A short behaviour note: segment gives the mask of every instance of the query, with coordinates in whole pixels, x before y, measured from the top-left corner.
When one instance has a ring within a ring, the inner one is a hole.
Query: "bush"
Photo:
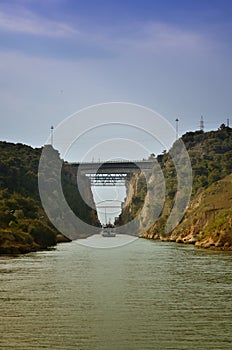
[[[52,246],[56,244],[56,235],[52,229],[47,225],[41,221],[39,220],[34,220],[32,224],[29,227],[29,234],[34,238],[35,242],[41,246],[43,248],[50,246]]]

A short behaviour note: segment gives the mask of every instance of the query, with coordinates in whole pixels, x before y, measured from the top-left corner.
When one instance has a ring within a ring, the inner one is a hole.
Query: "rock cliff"
[[[186,243],[195,244],[195,247],[225,249],[232,250],[232,174],[216,182],[205,190],[203,190],[191,200],[185,215],[181,223],[167,236],[163,235],[160,231],[159,222],[152,227],[148,232],[144,232],[141,236],[145,238],[172,241],[179,243]]]
[[[164,176],[165,180],[165,191],[162,185],[162,176],[158,171],[157,163],[154,162],[154,168],[148,176],[146,182],[142,174],[133,175],[127,190],[127,197],[123,207],[122,213],[116,221],[117,224],[122,224],[136,217],[141,237],[149,239],[157,239],[165,241],[172,241],[180,243],[188,243],[193,244],[197,247],[221,249],[232,249],[232,133],[232,129],[222,125],[218,130],[205,133],[201,131],[186,133],[182,138],[187,150],[192,164],[193,178],[192,196],[184,216],[178,226],[168,234],[165,233],[165,227],[175,201],[175,197],[177,193],[177,179],[175,167],[169,152],[160,155],[156,158]],[[163,192],[165,192],[165,197],[163,197]]]

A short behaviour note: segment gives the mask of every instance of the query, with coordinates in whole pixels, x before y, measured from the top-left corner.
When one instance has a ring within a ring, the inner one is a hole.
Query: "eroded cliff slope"
[[[194,244],[198,247],[213,247],[223,249],[231,249],[232,245],[232,231],[231,222],[232,214],[231,210],[232,186],[232,129],[222,125],[218,130],[205,133],[201,131],[185,133],[182,138],[187,150],[192,164],[193,178],[192,195],[186,212],[182,220],[176,228],[166,235],[165,231],[165,227],[176,198],[177,186],[176,170],[169,152],[157,156],[157,160],[162,170],[165,180],[165,198],[163,207],[159,208],[162,202],[162,192],[160,188],[160,176],[157,177],[157,167],[154,162],[154,167],[152,171],[148,176],[147,184],[142,181],[143,175],[135,175],[132,179],[127,191],[128,196],[118,221],[121,224],[134,217],[138,217],[138,224],[141,237],[151,239],[159,239],[163,240]],[[134,204],[138,203],[138,199],[140,199],[139,206]],[[137,185],[141,182],[141,186]]]

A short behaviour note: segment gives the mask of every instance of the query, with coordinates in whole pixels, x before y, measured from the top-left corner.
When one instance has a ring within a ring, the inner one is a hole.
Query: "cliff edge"
[[[181,223],[172,231],[170,235],[166,236],[161,232],[159,220],[148,232],[144,232],[140,237],[151,239],[159,239],[165,241],[173,241],[179,243],[188,243],[193,244],[197,247],[208,248],[216,248],[225,250],[232,250],[232,173],[225,178],[214,183],[208,188],[202,191],[191,200],[189,206]]]

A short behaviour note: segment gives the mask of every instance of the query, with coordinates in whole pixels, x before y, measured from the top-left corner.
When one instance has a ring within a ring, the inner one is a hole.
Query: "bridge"
[[[105,208],[119,209],[119,208],[121,209],[124,202],[119,200],[111,199],[113,200],[109,199],[105,199],[107,200],[103,200],[95,204],[98,209],[107,209]],[[115,204],[111,205],[108,203],[113,203]],[[104,204],[105,203],[106,203],[108,204]],[[117,203],[119,204],[116,204]]]
[[[128,181],[133,173],[138,173],[142,171],[145,172],[151,170],[154,164],[154,161],[142,160],[144,161],[117,161],[97,162],[71,163],[72,167],[77,168],[80,172],[80,174],[85,175],[89,178],[92,186],[124,186],[126,181]]]
[[[98,212],[98,216],[101,214],[104,218],[104,223],[106,224],[110,222],[110,218],[109,220],[107,220],[107,216],[112,219],[114,216],[114,221],[115,219],[115,214],[119,215],[119,210],[121,213],[122,207],[122,206],[124,202],[119,200],[113,199],[107,199],[96,203],[96,208]]]

